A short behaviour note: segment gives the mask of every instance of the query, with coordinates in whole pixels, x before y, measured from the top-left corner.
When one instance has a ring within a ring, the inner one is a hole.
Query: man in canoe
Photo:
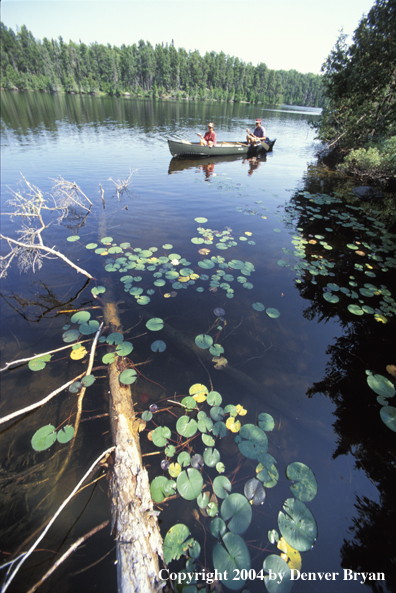
[[[203,137],[201,134],[197,134],[201,137],[200,144],[202,146],[210,146],[208,147],[216,146],[216,135],[214,131],[214,124],[209,122],[208,126],[208,130]]]
[[[261,124],[261,119],[257,118],[256,121],[256,126],[252,134],[249,129],[245,130],[248,132],[247,139],[248,144],[255,144],[261,141],[266,140],[266,135],[264,127]]]

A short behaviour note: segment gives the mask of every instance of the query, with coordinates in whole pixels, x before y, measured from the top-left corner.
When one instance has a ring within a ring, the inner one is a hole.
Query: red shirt
[[[204,138],[205,142],[206,140],[207,145],[209,141],[212,141],[214,146],[215,144],[216,146],[216,136],[215,132],[209,132],[209,131],[205,133]]]

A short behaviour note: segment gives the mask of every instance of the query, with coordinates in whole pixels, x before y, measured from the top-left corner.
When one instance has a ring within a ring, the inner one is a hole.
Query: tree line
[[[284,104],[323,107],[326,102],[323,90],[321,75],[299,73],[295,70],[271,70],[263,63],[253,66],[223,52],[207,52],[202,57],[198,51],[187,51],[183,48],[176,49],[174,43],[153,45],[142,40],[135,44],[118,47],[96,43],[89,44],[72,42],[66,43],[62,38],[37,40],[24,24],[15,32],[1,23],[1,85],[4,89],[78,93],[102,93],[119,96],[128,93],[135,96],[189,98],[239,102]]]
[[[329,101],[317,126],[319,139],[323,141],[334,160],[343,161],[340,168],[364,178],[384,182],[396,189],[396,11],[396,0],[376,0],[368,14],[363,16],[353,36],[352,43],[348,44],[345,34],[341,32],[333,49],[322,67],[324,91]]]

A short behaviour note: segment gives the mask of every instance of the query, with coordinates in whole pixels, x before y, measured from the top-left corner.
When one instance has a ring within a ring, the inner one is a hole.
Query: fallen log
[[[152,501],[147,470],[143,467],[138,435],[140,422],[135,416],[130,386],[120,384],[119,377],[123,359],[117,358],[109,367],[108,372],[109,376],[110,396],[109,408],[111,429],[115,451],[114,466],[110,486],[111,494],[112,532],[116,542],[118,592],[123,593],[156,593],[164,587],[159,578],[159,563],[163,558],[162,539]],[[106,297],[103,308],[105,323],[110,326],[111,331],[123,332],[116,306],[112,300],[111,285],[109,281],[106,285]]]

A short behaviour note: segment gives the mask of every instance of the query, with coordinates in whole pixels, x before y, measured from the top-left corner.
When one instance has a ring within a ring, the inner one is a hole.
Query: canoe
[[[232,141],[222,142],[212,147],[206,146],[202,146],[198,143],[190,143],[186,141],[177,141],[168,139],[168,143],[170,151],[173,157],[181,157],[185,158],[192,157],[207,157],[235,155],[240,155],[253,156],[272,151],[274,145],[276,140],[261,142],[255,145],[249,145],[245,142]]]

